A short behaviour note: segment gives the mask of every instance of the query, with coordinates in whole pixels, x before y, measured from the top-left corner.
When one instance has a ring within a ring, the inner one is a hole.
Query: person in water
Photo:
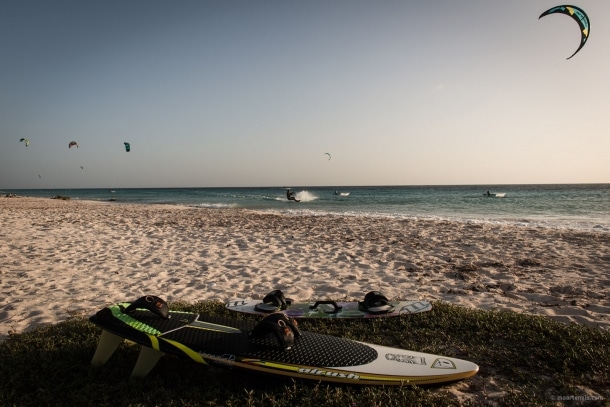
[[[288,200],[292,200],[297,202],[301,202],[300,201],[296,199],[295,193],[290,191],[290,189],[287,189],[287,198]]]

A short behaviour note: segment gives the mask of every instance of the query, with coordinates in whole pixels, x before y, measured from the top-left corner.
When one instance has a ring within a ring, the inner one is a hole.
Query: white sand
[[[169,301],[227,300],[238,297],[259,298],[276,287],[297,300],[326,299],[361,299],[369,290],[379,290],[394,299],[441,300],[473,308],[512,310],[523,313],[543,315],[557,320],[610,328],[610,234],[454,222],[329,216],[287,216],[232,209],[225,210],[15,197],[1,197],[0,205],[0,341],[10,332],[20,332],[43,324],[61,321],[74,314],[87,316],[113,302],[131,300],[146,294],[157,294]]]

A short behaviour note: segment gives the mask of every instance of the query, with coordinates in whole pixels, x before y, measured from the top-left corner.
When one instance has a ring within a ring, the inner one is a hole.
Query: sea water
[[[300,202],[288,201],[285,187],[203,188],[183,188],[105,189],[3,190],[0,194],[13,193],[24,196],[46,197],[65,196],[73,199],[111,201],[119,203],[162,204],[173,204],[204,208],[241,208],[284,213],[316,216],[329,213],[347,216],[379,216],[399,218],[440,219],[468,222],[489,222],[541,227],[567,228],[605,232],[610,232],[610,184],[569,184],[565,185],[529,185],[407,186],[376,186],[290,187]]]

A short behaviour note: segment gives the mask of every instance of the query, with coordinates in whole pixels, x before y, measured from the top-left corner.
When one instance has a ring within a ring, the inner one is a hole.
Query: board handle
[[[316,301],[313,305],[308,308],[312,310],[315,309],[320,305],[331,305],[335,308],[333,310],[329,312],[325,311],[322,311],[328,314],[335,314],[341,311],[342,307],[338,305],[335,301]]]

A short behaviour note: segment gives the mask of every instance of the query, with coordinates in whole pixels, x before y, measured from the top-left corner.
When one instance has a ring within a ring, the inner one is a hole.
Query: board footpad
[[[151,338],[157,338],[155,346],[162,352],[180,355],[184,355],[184,350],[175,346],[175,342],[193,351],[204,354],[221,355],[229,354],[244,358],[272,360],[282,363],[312,366],[356,366],[371,363],[379,356],[374,348],[358,342],[332,336],[302,331],[291,349],[287,350],[280,348],[275,337],[268,335],[251,339],[249,333],[256,327],[256,322],[244,320],[236,320],[225,317],[201,315],[171,311],[171,318],[163,319],[147,310],[137,310],[128,315],[113,312],[107,308],[90,317],[91,322],[116,335],[129,338],[145,346],[150,346]]]
[[[239,321],[224,317],[206,316],[201,316],[199,320],[223,326],[230,326],[240,330],[243,334],[230,334],[208,330],[194,329],[188,326],[161,336],[165,338],[180,342],[194,350],[216,354],[232,354],[242,357],[277,361],[283,363],[316,366],[356,366],[370,363],[376,359],[378,355],[375,349],[357,342],[331,336],[311,333],[302,331],[300,337],[295,339],[295,343],[291,349],[287,350],[278,347],[277,339],[271,335],[264,336],[257,338],[250,338],[249,334],[257,324],[250,321]]]

